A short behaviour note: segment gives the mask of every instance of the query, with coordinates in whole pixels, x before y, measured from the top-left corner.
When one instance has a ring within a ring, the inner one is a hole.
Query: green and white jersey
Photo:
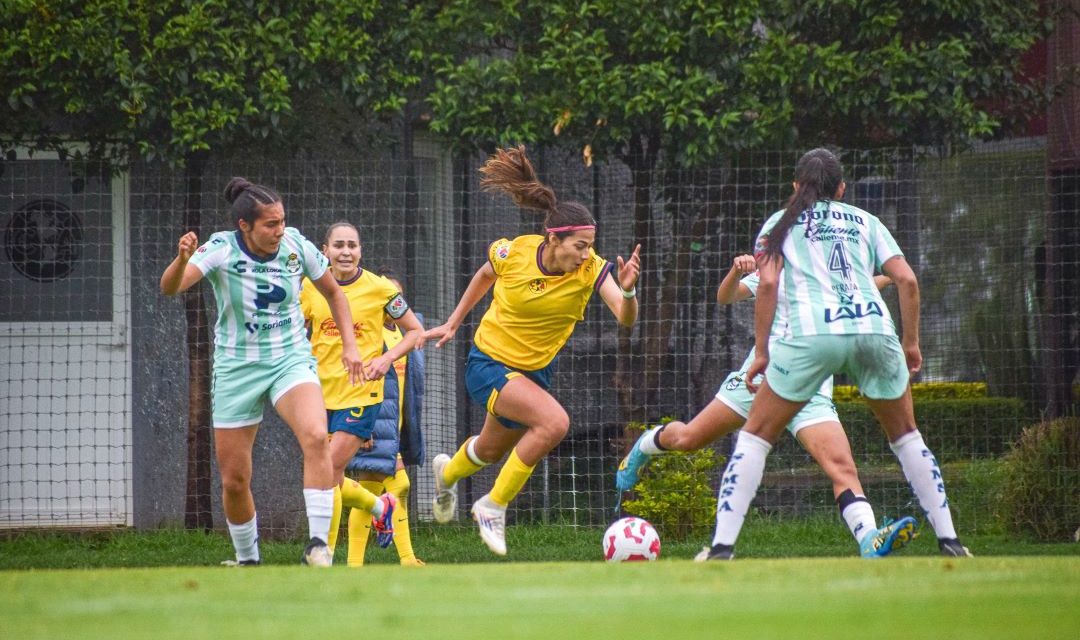
[[[757,271],[743,277],[739,282],[748,288],[751,294],[751,299],[755,298],[760,279]],[[829,376],[827,380],[819,387],[818,393],[831,400],[833,392],[833,376]],[[752,364],[756,354],[756,347],[752,347],[747,357],[737,371],[744,373],[749,369]],[[770,342],[781,335],[777,332],[780,328],[778,323],[774,322],[770,334]],[[779,289],[778,299],[783,297],[783,282],[778,289]],[[760,375],[757,382],[761,381]]]
[[[835,201],[819,201],[812,210],[800,214],[785,240],[782,249],[784,264],[773,332],[786,337],[856,334],[896,334],[893,320],[873,280],[874,273],[890,258],[903,255],[888,229],[873,215],[856,207]],[[783,214],[783,210],[775,213],[767,220],[757,238],[754,255],[761,255],[767,246],[769,232]]]
[[[245,245],[239,231],[217,232],[197,250],[190,260],[211,283],[217,304],[218,316],[215,328],[215,358],[221,355],[249,361],[265,361],[296,353],[310,354],[311,348],[307,338],[299,302],[301,283],[305,276],[314,281],[324,274],[329,265],[328,259],[295,228],[287,226],[276,255],[266,258],[257,257]]]

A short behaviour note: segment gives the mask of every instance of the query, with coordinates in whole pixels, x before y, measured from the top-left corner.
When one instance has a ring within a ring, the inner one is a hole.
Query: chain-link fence
[[[433,144],[417,143],[411,153],[373,153],[370,159],[214,161],[197,173],[140,165],[116,178],[103,170],[38,157],[4,161],[0,167],[0,214],[4,251],[0,264],[0,347],[0,528],[31,526],[224,526],[209,423],[208,377],[214,306],[205,284],[178,298],[162,297],[157,285],[183,231],[198,227],[201,239],[232,226],[220,191],[234,174],[271,186],[283,195],[288,223],[319,244],[330,222],[348,219],[361,229],[364,269],[391,268],[401,277],[407,299],[432,328],[446,319],[494,239],[540,232],[540,218],[520,211],[505,197],[479,192],[480,157],[456,158]],[[934,393],[977,397],[917,400],[920,427],[943,466],[961,532],[985,525],[995,517],[984,481],[1010,445],[1056,395],[1069,405],[1078,366],[1080,239],[1077,177],[1048,173],[1043,139],[1022,139],[942,159],[915,148],[844,152],[848,201],[879,216],[894,235],[921,279],[923,367],[919,382],[985,383],[941,388]],[[595,300],[559,357],[552,392],[571,416],[571,434],[543,461],[511,509],[511,521],[595,526],[609,520],[615,506],[614,471],[641,423],[694,416],[751,348],[753,304],[716,305],[715,289],[737,255],[749,252],[760,225],[788,197],[797,151],[749,152],[695,171],[615,161],[586,168],[573,153],[540,148],[529,151],[542,177],[561,197],[586,203],[598,220],[596,252],[612,261],[642,243],[639,323],[623,332],[602,302]],[[453,452],[466,435],[478,432],[485,413],[467,398],[463,380],[465,355],[487,303],[485,299],[446,348],[428,347],[423,428],[429,455]],[[299,446],[270,409],[256,444],[253,487],[264,536],[288,536],[304,530]],[[785,434],[771,457],[757,507],[785,518],[833,511],[831,485],[797,443]],[[879,429],[857,403],[839,405],[869,499],[885,515],[917,515],[917,508]],[[410,469],[416,518],[428,519],[433,490],[429,467]],[[491,487],[495,471],[486,469],[462,484],[462,510]],[[718,456],[728,453],[730,435],[714,445]],[[885,293],[896,318],[895,293]]]

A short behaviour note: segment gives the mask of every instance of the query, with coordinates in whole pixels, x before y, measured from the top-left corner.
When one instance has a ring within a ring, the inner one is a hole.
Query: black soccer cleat
[[[703,562],[715,560],[733,560],[735,555],[734,551],[734,547],[730,545],[717,544],[710,547],[703,547],[701,551],[694,558],[694,562]]]
[[[973,555],[967,547],[963,546],[957,538],[940,538],[938,541],[941,555],[948,557],[973,557]]]

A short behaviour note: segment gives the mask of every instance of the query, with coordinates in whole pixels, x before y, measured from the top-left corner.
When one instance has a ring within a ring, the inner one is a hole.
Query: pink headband
[[[570,231],[574,231],[594,229],[596,228],[595,225],[573,225],[569,226],[557,227],[550,228],[546,228],[547,233],[556,233]]]

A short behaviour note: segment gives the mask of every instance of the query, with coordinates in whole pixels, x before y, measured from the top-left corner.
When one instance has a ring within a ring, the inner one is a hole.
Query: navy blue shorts
[[[477,403],[481,405],[504,426],[511,429],[524,428],[523,424],[498,416],[493,409],[499,393],[509,380],[519,376],[525,376],[544,389],[548,390],[555,365],[554,360],[542,369],[533,371],[524,371],[512,368],[494,359],[482,352],[474,345],[469,352],[465,372],[466,385],[471,398]]]
[[[379,411],[380,405],[376,404],[368,407],[358,407],[336,410],[327,410],[328,426],[328,432],[332,434],[338,431],[344,431],[365,440],[371,438],[373,430]]]

